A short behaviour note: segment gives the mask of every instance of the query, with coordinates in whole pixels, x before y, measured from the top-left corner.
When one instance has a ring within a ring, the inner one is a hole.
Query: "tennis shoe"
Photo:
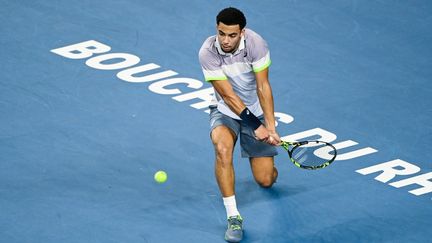
[[[239,215],[235,216],[232,216],[228,218],[228,227],[225,234],[225,240],[229,242],[239,242],[242,240],[243,236],[243,230],[242,226],[243,220],[241,216]]]

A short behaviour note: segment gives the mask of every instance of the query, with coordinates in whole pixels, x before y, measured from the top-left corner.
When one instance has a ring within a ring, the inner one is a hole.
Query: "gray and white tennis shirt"
[[[210,82],[216,80],[228,80],[231,84],[235,93],[236,93],[254,115],[259,116],[263,114],[256,91],[256,82],[255,73],[263,70],[271,65],[270,55],[267,44],[261,36],[249,29],[245,29],[245,33],[241,40],[238,49],[233,53],[225,53],[220,46],[217,36],[211,36],[204,42],[199,52],[199,58],[206,81]],[[216,105],[220,112],[235,119],[240,119],[225,103],[219,94],[215,90],[215,96],[211,104]]]

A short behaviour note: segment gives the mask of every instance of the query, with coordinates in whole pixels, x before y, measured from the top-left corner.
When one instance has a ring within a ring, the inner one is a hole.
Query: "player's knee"
[[[273,173],[273,174],[266,175],[262,176],[256,180],[259,185],[264,188],[268,188],[272,187],[272,186],[276,181],[278,176],[278,172],[276,168],[274,168]]]
[[[258,184],[263,188],[271,188],[274,183],[274,181],[272,180],[264,180],[262,181],[258,181]]]
[[[216,144],[215,147],[216,156],[221,159],[225,159],[231,157],[232,155],[232,148],[222,143],[218,143],[220,144]]]
[[[266,177],[259,178],[257,181],[257,182],[260,186],[264,188],[268,188],[272,187],[273,183],[274,185],[275,179],[271,176],[264,176]]]

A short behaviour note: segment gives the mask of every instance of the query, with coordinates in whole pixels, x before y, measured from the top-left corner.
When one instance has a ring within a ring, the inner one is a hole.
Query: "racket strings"
[[[291,152],[291,158],[296,162],[301,165],[306,166],[319,166],[329,162],[329,159],[319,155],[316,151],[321,148],[334,150],[329,146],[325,145],[311,147],[311,146],[300,145],[302,146],[295,146]]]

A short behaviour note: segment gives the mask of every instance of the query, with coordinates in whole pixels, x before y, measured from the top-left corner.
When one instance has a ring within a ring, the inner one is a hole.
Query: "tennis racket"
[[[283,141],[280,145],[287,151],[291,161],[295,165],[300,168],[312,170],[320,169],[328,166],[335,160],[337,153],[336,148],[331,144],[326,142],[320,141],[309,141],[289,142]],[[325,155],[324,153],[319,153],[319,151],[325,151]]]

